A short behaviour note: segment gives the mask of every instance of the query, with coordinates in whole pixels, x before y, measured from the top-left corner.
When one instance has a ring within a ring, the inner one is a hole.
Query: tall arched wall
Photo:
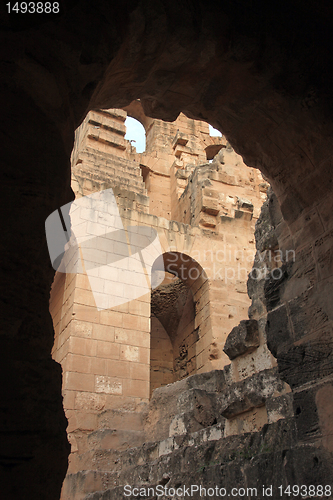
[[[48,306],[48,296],[54,273],[49,263],[43,222],[51,212],[73,198],[70,186],[69,158],[73,143],[74,131],[88,109],[125,106],[135,98],[142,99],[147,114],[163,119],[174,119],[181,110],[192,117],[208,121],[223,131],[232,145],[248,165],[260,168],[268,177],[277,195],[285,222],[279,226],[280,247],[290,238],[296,248],[299,273],[289,279],[275,314],[283,313],[289,333],[277,356],[285,381],[296,387],[301,409],[296,420],[299,444],[315,442],[331,452],[329,415],[331,411],[332,367],[330,344],[332,340],[332,261],[331,257],[332,225],[332,53],[332,2],[291,3],[195,1],[113,2],[98,0],[94,2],[78,1],[72,7],[62,1],[60,15],[27,16],[7,14],[5,4],[1,8],[1,47],[6,48],[2,58],[1,87],[2,132],[3,136],[1,180],[3,213],[1,230],[2,300],[1,372],[5,382],[1,385],[1,411],[5,418],[1,430],[1,484],[4,497],[57,499],[65,472],[69,450],[66,438],[66,424],[61,403],[61,370],[49,355],[54,341]],[[313,269],[310,280],[305,272],[307,266]],[[322,310],[323,322],[317,320],[317,312]]]
[[[72,187],[77,199],[112,187],[125,226],[143,225],[156,228],[167,245],[163,247],[166,269],[180,277],[168,290],[173,300],[179,282],[188,284],[195,301],[183,305],[183,315],[176,332],[173,306],[166,314],[166,302],[160,300],[158,289],[147,295],[107,311],[97,311],[94,298],[96,292],[110,308],[108,291],[115,295],[124,293],[124,283],[111,284],[105,277],[110,277],[110,269],[100,267],[104,259],[112,258],[112,250],[126,258],[122,244],[114,246],[107,237],[96,260],[93,281],[82,275],[62,277],[56,275],[50,298],[50,311],[54,321],[55,339],[52,355],[62,365],[64,408],[69,422],[67,429],[72,451],[69,461],[68,474],[75,474],[82,466],[82,456],[88,452],[89,434],[98,430],[102,414],[119,412],[126,408],[139,414],[155,388],[195,373],[223,367],[228,361],[223,349],[228,332],[243,318],[250,303],[246,293],[246,279],[253,262],[254,248],[253,231],[267,187],[259,171],[247,167],[224,139],[210,137],[207,123],[190,119],[182,114],[172,123],[150,118],[150,141],[143,156],[124,139],[126,111],[115,109],[89,112],[76,133],[72,157]],[[80,235],[83,229],[93,238],[103,222],[98,211],[92,209],[88,214],[86,210],[81,211]],[[272,358],[266,348],[261,363],[251,360],[253,369],[271,368]],[[206,158],[206,146],[220,152],[210,165]],[[168,334],[161,329],[154,312],[164,315]],[[144,118],[140,101],[134,101],[126,109],[138,108]],[[170,205],[177,216],[174,222],[168,221]],[[187,249],[184,244],[184,236],[193,235]],[[121,433],[124,422],[112,423]],[[239,371],[234,367],[234,382],[240,379]],[[170,344],[168,333],[172,337],[170,373],[169,368]],[[140,168],[148,170],[144,184]],[[139,277],[132,275],[133,285]],[[142,213],[151,215],[143,218]]]
[[[141,401],[147,401],[149,395],[150,347],[150,293],[135,300],[107,310],[97,310],[87,275],[63,275],[57,273],[51,296],[50,309],[54,320],[55,330],[54,359],[62,364],[64,376],[63,390],[66,413],[69,423],[68,432],[93,429],[97,418],[97,410],[120,407],[126,404],[137,404]],[[251,270],[254,250],[250,243],[252,229],[249,221],[236,220],[232,227],[226,224],[225,237],[232,237],[227,246],[221,242],[219,235],[206,235],[204,230],[119,206],[119,210],[124,227],[135,225],[153,227],[157,232],[163,254],[167,255],[165,262],[166,271],[177,274],[192,291],[196,310],[194,327],[198,332],[198,340],[195,345],[195,360],[197,373],[223,367],[230,360],[223,351],[225,340],[231,329],[246,316],[250,302],[245,290],[247,273]],[[241,247],[239,239],[243,243],[242,247],[248,249],[241,269],[237,258]]]

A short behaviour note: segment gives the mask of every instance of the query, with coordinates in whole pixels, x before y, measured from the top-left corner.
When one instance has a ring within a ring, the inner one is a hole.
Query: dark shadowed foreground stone
[[[243,354],[252,352],[254,350],[259,346],[259,339],[258,322],[255,320],[243,320],[235,327],[232,330],[228,336],[223,350],[229,357],[231,360]]]
[[[276,358],[278,351],[282,349],[284,344],[290,341],[292,338],[289,326],[288,316],[287,311],[284,305],[268,313],[266,326],[267,344],[269,349]]]
[[[118,468],[110,479],[109,486],[106,490],[87,494],[83,500],[119,500],[124,498],[124,484],[142,488],[140,499],[171,498],[167,495],[158,497],[149,488],[156,490],[158,484],[168,489],[194,485],[200,485],[204,488],[226,488],[225,496],[232,497],[231,488],[255,488],[247,495],[241,495],[236,497],[267,499],[287,498],[287,495],[281,495],[279,488],[282,484],[284,490],[287,485],[326,485],[331,483],[332,475],[332,459],[328,452],[306,445],[297,445],[297,435],[294,418],[267,425],[259,433],[251,433],[199,443],[195,446],[182,445],[179,441],[179,448],[158,458],[150,454],[150,449],[146,449],[146,460],[142,459],[139,464],[137,460]],[[192,499],[209,498],[221,498],[222,495],[206,495],[194,492]],[[272,490],[266,494],[266,488],[271,486]],[[187,496],[176,495],[177,498],[187,498]],[[139,498],[131,495],[126,498]]]
[[[269,250],[276,247],[278,244],[272,220],[271,220],[269,207],[270,199],[268,198],[263,205],[261,211],[260,217],[257,221],[255,228],[256,249],[260,252],[264,252],[265,250]],[[267,194],[271,194],[271,190],[269,190]]]

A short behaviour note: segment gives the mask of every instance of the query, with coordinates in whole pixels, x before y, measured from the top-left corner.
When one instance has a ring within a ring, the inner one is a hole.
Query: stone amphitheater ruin
[[[32,15],[8,13],[8,5],[2,8],[2,175],[3,195],[1,285],[1,412],[2,418],[0,446],[1,495],[4,499],[101,500],[126,498],[172,498],[171,492],[197,484],[214,492],[193,491],[193,498],[231,496],[235,498],[287,498],[293,496],[332,498],[333,477],[332,282],[332,71],[333,14],[330,2],[287,3],[150,0],[113,2],[59,1],[59,13]],[[89,279],[83,274],[55,273],[49,258],[44,221],[66,203],[112,188],[124,227],[152,227],[160,241],[166,274],[163,281],[149,293],[114,307],[97,308]],[[124,138],[126,114],[138,119],[145,127],[147,147],[141,154]],[[210,137],[208,123],[221,130],[223,137]],[[186,499],[185,490],[172,496]],[[164,496],[157,496],[158,487],[165,490]]]

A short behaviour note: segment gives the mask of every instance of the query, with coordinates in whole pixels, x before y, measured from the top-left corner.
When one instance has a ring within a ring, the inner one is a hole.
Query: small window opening
[[[209,126],[209,132],[210,136],[215,137],[222,137],[222,133],[221,132],[210,125]]]
[[[125,139],[131,142],[132,146],[136,148],[136,153],[141,153],[145,151],[146,147],[146,135],[145,130],[142,124],[137,120],[133,118],[128,116],[125,121],[126,131]]]

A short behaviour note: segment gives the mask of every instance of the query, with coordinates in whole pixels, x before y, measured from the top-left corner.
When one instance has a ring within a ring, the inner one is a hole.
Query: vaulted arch
[[[166,277],[162,283],[152,291],[151,302],[151,352],[150,391],[165,384],[173,382],[206,369],[205,362],[207,355],[206,350],[212,351],[212,332],[210,326],[207,322],[208,313],[204,317],[203,308],[209,304],[209,290],[208,279],[199,263],[188,255],[178,252],[165,252],[163,256]]]

